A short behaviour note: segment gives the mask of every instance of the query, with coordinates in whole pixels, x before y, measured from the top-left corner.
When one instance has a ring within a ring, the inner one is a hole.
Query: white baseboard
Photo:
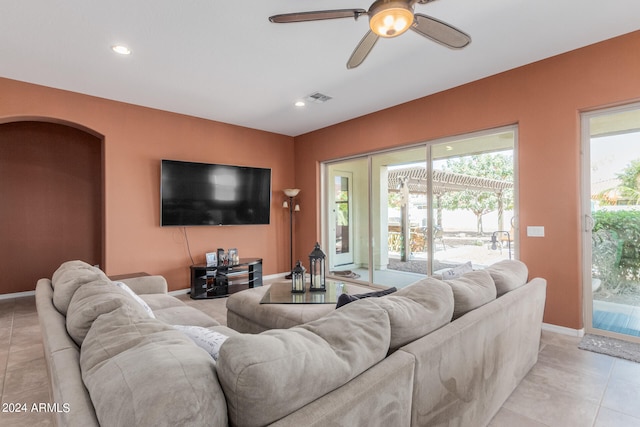
[[[583,337],[585,333],[584,329],[574,329],[556,325],[544,323],[542,325],[542,330],[561,334],[570,336],[579,337]]]
[[[190,288],[184,288],[186,289],[182,289],[171,291],[169,291],[168,294],[174,296],[184,294],[186,294],[190,292]]]
[[[35,291],[23,291],[25,292],[21,292],[6,294],[0,294],[0,300],[18,298],[30,296],[34,296],[35,295]]]

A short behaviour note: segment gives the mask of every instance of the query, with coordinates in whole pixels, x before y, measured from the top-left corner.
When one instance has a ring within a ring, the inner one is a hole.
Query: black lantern
[[[291,291],[293,293],[305,293],[305,268],[302,266],[300,261],[298,260],[294,268],[291,273],[292,288]]]
[[[309,255],[310,267],[310,291],[315,291],[326,292],[325,264],[325,255],[321,249],[319,243],[316,243],[314,249]]]

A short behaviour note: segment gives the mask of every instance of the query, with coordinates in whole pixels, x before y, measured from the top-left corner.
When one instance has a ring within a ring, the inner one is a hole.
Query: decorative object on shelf
[[[220,248],[217,249],[218,266],[224,266],[228,265],[228,262],[227,255],[224,249]]]
[[[506,234],[507,238],[508,246],[508,251],[509,259],[511,259],[512,258],[511,253],[511,241],[510,234],[508,231],[504,231],[500,230],[501,231],[496,231],[492,233],[491,238],[491,247],[492,251],[497,249],[498,241],[497,236],[500,234]],[[502,253],[502,244],[500,244],[500,249]]]
[[[318,242],[316,242],[315,247],[309,255],[310,269],[310,291],[325,292],[326,290],[325,265],[325,260],[326,256],[323,251],[322,251]]]
[[[283,191],[288,200],[284,200],[283,204],[283,208],[289,208],[290,224],[290,268],[293,269],[294,268],[293,261],[293,217],[294,212],[300,212],[300,205],[294,202],[295,197],[300,193],[300,189],[284,189]],[[288,279],[292,277],[290,274],[284,277]]]
[[[228,250],[228,255],[229,265],[235,265],[239,263],[239,258],[238,251],[236,248],[232,248]]]
[[[298,260],[294,269],[292,270],[291,275],[292,286],[291,293],[305,293],[305,269],[302,265],[300,261]]]
[[[217,252],[210,252],[206,253],[206,265],[209,267],[215,267],[218,265],[218,261]]]

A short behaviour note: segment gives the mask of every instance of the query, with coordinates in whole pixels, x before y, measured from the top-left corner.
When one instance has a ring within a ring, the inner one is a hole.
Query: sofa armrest
[[[132,289],[137,294],[159,294],[168,292],[168,284],[163,276],[156,275],[154,276],[146,276],[130,278],[120,280]]]

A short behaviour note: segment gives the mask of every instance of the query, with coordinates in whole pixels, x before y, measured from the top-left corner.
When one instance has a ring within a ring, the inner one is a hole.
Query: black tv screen
[[[237,225],[258,224],[269,224],[270,220],[271,185],[271,169],[167,160],[161,160],[161,226]]]

